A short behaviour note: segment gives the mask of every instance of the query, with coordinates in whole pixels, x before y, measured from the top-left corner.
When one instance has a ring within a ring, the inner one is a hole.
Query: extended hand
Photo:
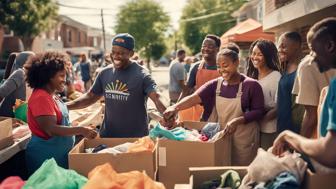
[[[227,134],[232,134],[236,131],[237,127],[239,124],[239,120],[235,118],[233,119],[229,122],[227,124],[225,128],[224,127],[224,132],[225,136]]]
[[[275,155],[280,156],[287,150],[288,146],[287,141],[286,143],[285,137],[287,133],[287,131],[285,131],[279,134],[279,135],[274,141],[272,148],[272,153]]]
[[[81,126],[82,130],[81,134],[85,137],[89,139],[92,139],[96,137],[97,135],[97,133],[93,128],[89,127],[82,127]]]

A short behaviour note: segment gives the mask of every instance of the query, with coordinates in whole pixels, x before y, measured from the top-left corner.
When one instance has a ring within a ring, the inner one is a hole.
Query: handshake
[[[165,127],[170,129],[176,127],[177,123],[176,121],[177,115],[178,110],[177,109],[175,106],[171,106],[169,107],[164,111],[163,116],[160,116],[161,119],[159,120],[161,125]]]

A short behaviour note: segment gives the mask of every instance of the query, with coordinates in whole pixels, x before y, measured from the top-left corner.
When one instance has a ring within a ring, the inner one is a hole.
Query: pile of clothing
[[[144,173],[138,171],[134,171],[122,173],[118,173],[113,169],[111,165],[107,163],[103,165],[98,166],[92,170],[89,174],[89,179],[79,174],[73,170],[69,170],[59,167],[54,159],[50,159],[45,161],[42,165],[27,181],[23,181],[20,177],[10,177],[4,180],[0,185],[0,189],[33,189],[37,188],[50,189],[82,189],[80,188],[89,189],[158,189],[165,189],[165,187],[160,183],[154,181]]]
[[[148,137],[143,137],[139,139],[133,143],[128,142],[112,147],[108,147],[107,145],[103,144],[97,146],[93,148],[91,148],[85,149],[85,152],[88,153],[109,153],[114,154],[127,153],[131,153],[147,151],[153,151],[155,147],[155,144],[151,138],[147,136]]]
[[[247,174],[244,178],[242,182],[241,189],[250,189],[254,188],[261,189],[278,189],[283,188],[294,189],[299,188],[304,176],[304,174],[307,169],[307,164],[300,156],[300,154],[287,152],[282,157],[278,157],[269,152],[267,152],[260,148],[256,157],[252,163],[248,166]]]
[[[243,179],[240,178],[238,173],[234,170],[230,170],[221,175],[220,177],[210,181],[204,182],[200,188],[205,189],[227,188],[236,189],[299,189],[304,176],[304,174],[307,168],[307,163],[302,159],[298,153],[285,153],[282,157],[278,157],[269,152],[264,151],[263,149],[259,148],[258,153],[256,157],[253,162],[249,165],[247,169],[247,173]]]
[[[149,135],[152,138],[161,138],[180,141],[194,141],[207,142],[211,142],[215,141],[219,138],[224,135],[223,131],[220,131],[220,127],[219,123],[208,123],[199,131],[195,129],[188,129],[181,127],[177,127],[170,130],[162,126],[158,123],[155,127],[150,130]]]

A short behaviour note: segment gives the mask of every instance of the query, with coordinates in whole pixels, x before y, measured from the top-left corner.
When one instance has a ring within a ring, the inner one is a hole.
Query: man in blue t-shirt
[[[148,134],[148,121],[146,109],[147,96],[154,102],[159,112],[164,113],[165,107],[159,99],[159,95],[156,90],[156,84],[147,70],[136,63],[130,60],[134,52],[134,38],[129,34],[124,33],[122,34],[117,34],[112,41],[112,51],[110,55],[113,62],[113,66],[108,66],[99,73],[90,91],[78,99],[67,104],[69,109],[75,109],[84,108],[94,103],[104,95],[105,101],[105,112],[103,124],[100,130],[100,137],[141,137]]]
[[[308,139],[304,137],[287,130],[281,133],[274,142],[272,152],[277,155],[280,155],[288,147],[305,154],[314,159],[318,162],[330,168],[336,168],[336,150],[334,150],[336,143],[336,81],[334,78],[330,85],[326,100],[325,100],[321,118],[321,133],[323,137],[316,139]],[[311,27],[307,35],[307,40],[311,49],[314,60],[318,65],[320,72],[324,72],[332,68],[336,68],[336,17],[331,17],[322,20]]]

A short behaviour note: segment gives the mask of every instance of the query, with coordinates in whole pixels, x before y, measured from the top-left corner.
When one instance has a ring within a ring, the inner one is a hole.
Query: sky
[[[114,18],[118,12],[120,6],[133,0],[58,0],[58,2],[65,5],[85,7],[94,8],[99,8],[97,9],[105,8],[104,12],[104,16],[105,30],[113,34],[113,27],[116,22]],[[77,9],[60,6],[59,9],[59,14],[66,15],[70,17],[75,20],[93,27],[97,28],[101,28],[102,24],[100,14],[100,10],[82,9]],[[177,29],[180,16],[181,16],[183,8],[186,4],[188,0],[154,0],[160,3],[161,5],[171,18],[171,23],[175,30]]]

